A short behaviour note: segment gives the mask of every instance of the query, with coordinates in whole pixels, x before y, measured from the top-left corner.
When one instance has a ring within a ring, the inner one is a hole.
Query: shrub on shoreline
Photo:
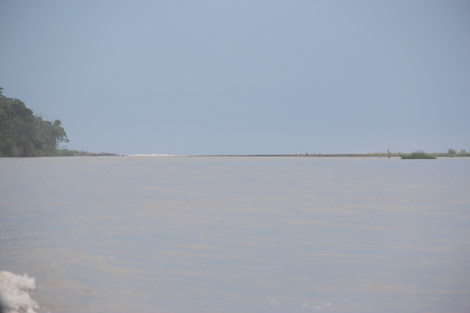
[[[428,154],[423,151],[417,151],[410,154],[402,155],[401,158],[404,159],[436,159],[436,157],[430,154]]]

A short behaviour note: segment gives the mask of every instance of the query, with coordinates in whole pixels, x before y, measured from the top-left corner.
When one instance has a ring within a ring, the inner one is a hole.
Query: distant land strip
[[[452,158],[456,157],[460,158],[465,157],[470,157],[470,153],[449,154],[447,153],[431,153],[426,155],[433,157],[409,157],[414,154],[404,153],[376,153],[354,154],[350,153],[346,154],[336,153],[338,154],[309,154],[311,153],[303,154],[179,154],[129,154],[103,153],[97,153],[70,151],[69,149],[69,153],[60,155],[61,156],[97,156],[104,157],[108,156],[123,157],[156,157],[165,158],[169,157],[186,158],[244,158],[324,158],[358,158],[362,157],[369,158],[391,158],[414,159],[434,159],[438,157]]]
[[[345,154],[341,153],[333,154],[322,154],[320,153],[316,154],[306,153],[304,154],[218,154],[196,155],[180,155],[187,157],[376,157],[383,158],[381,157],[397,158],[402,157],[409,154],[405,153],[375,153],[355,154],[351,153]],[[447,153],[430,153],[430,155],[437,157],[470,157],[470,153],[449,154]]]

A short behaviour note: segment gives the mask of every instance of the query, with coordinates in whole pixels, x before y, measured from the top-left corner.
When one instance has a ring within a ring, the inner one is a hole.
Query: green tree
[[[50,156],[57,155],[58,151],[57,146],[61,143],[66,143],[69,141],[65,131],[60,120],[51,121],[45,121],[40,117],[34,115],[32,110],[26,107],[22,100],[5,97],[2,93],[2,89],[0,86],[0,156],[26,157],[33,156]]]
[[[448,149],[448,154],[451,155],[455,155],[456,154],[456,150],[455,150],[451,148]]]

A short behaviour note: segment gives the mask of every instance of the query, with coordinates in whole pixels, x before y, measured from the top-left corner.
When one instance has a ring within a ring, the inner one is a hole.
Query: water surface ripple
[[[40,312],[62,313],[127,312],[452,312],[469,312],[470,301],[470,159],[407,160],[379,158],[310,158],[73,157],[55,158],[0,159],[0,270],[36,277],[37,290],[33,297],[41,306]]]

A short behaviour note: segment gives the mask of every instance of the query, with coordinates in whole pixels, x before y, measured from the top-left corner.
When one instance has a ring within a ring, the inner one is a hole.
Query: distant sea
[[[24,281],[32,287],[26,291],[39,306],[31,309],[41,313],[156,312],[294,312],[470,312],[470,159],[404,160],[396,158],[353,158],[147,157],[120,157],[0,158],[0,271],[7,271],[19,276],[0,275],[0,286],[4,285],[3,298],[9,297],[5,288],[8,283]]]

